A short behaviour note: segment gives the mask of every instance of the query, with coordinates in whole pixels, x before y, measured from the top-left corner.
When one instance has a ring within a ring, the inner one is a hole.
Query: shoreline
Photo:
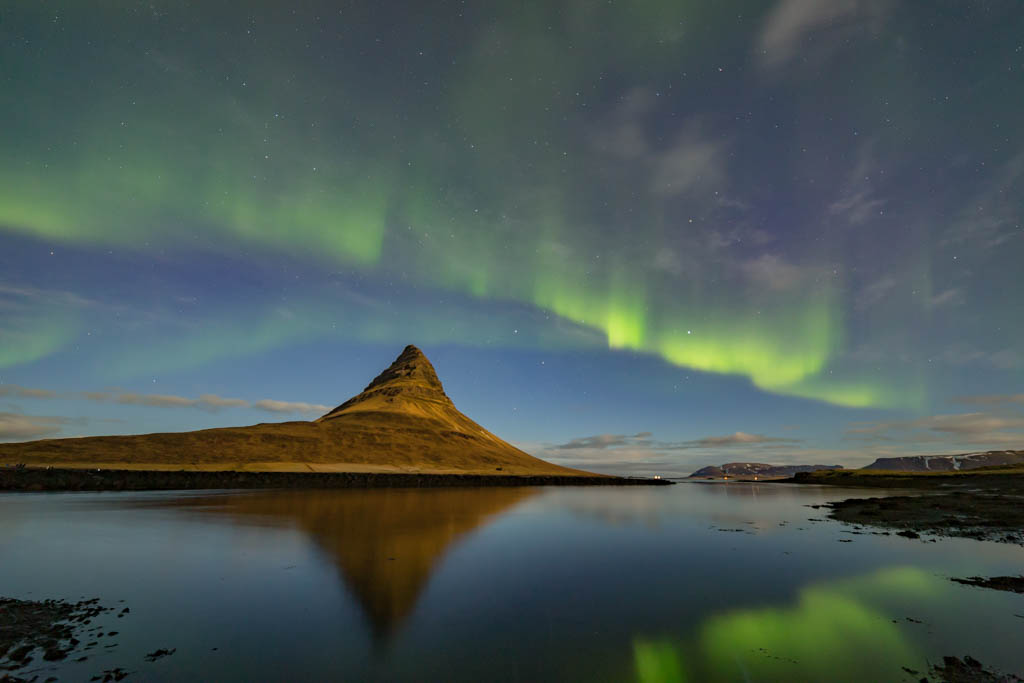
[[[511,486],[601,486],[670,485],[674,483],[664,479],[636,479],[610,476],[450,474],[357,472],[275,472],[102,469],[90,469],[15,467],[0,469],[0,492],[67,491],[127,491],[225,489],[271,489],[406,488]]]
[[[791,479],[777,480],[786,483],[809,484],[857,488],[1006,491],[1024,490],[1024,468],[1016,466],[997,466],[957,471],[912,472],[876,470],[840,470],[797,473]]]
[[[863,497],[851,497],[826,504],[831,519],[854,525],[866,526],[913,539],[926,535],[932,537],[955,537],[1014,544],[1024,546],[1024,471],[1018,466],[994,466],[963,471],[917,472],[865,471],[861,470],[799,473],[790,481],[803,485],[810,484],[864,489]],[[906,491],[907,495],[869,496],[870,489],[877,490]]]

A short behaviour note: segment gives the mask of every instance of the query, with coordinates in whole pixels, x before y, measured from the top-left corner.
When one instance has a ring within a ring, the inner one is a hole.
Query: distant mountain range
[[[778,478],[789,477],[798,472],[805,472],[826,469],[842,469],[842,465],[775,465],[763,463],[751,463],[735,462],[721,465],[704,467],[691,474],[689,478],[723,479],[727,477],[743,477]]]
[[[1004,450],[952,455],[908,456],[904,457],[879,458],[863,469],[895,471],[946,471],[965,470],[988,466],[1016,464],[1024,463],[1024,450]]]
[[[1024,464],[1024,450],[1003,450],[951,455],[932,455],[879,458],[862,469],[915,472],[968,470],[988,466]],[[723,479],[731,477],[748,478],[781,478],[790,477],[799,472],[844,469],[839,465],[775,465],[763,463],[734,462],[721,465],[704,467],[691,474],[689,478]]]

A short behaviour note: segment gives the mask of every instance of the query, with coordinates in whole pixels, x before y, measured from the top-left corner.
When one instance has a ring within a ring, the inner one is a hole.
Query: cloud
[[[618,163],[609,167],[623,169],[632,176],[648,173],[650,191],[661,197],[673,197],[697,188],[723,184],[725,178],[727,145],[720,138],[709,135],[699,119],[695,117],[681,123],[668,144],[652,144],[650,139],[660,139],[661,131],[647,132],[648,119],[654,120],[657,113],[657,94],[649,88],[635,88],[624,95],[619,105],[591,131],[592,144],[599,153],[610,156]]]
[[[192,407],[215,412],[224,408],[250,408],[275,413],[322,413],[330,410],[327,405],[265,399],[253,402],[245,399],[225,397],[214,394],[204,394],[197,398],[184,397],[175,395],[109,391],[86,391],[64,394],[44,389],[34,389],[13,385],[0,384],[0,396],[10,396],[18,398],[49,399],[59,398],[85,400],[95,402],[167,408],[187,408]]]
[[[651,432],[641,432],[633,435],[624,435],[606,434],[575,438],[564,444],[556,445],[551,448],[563,450],[586,449],[603,449],[629,445],[648,444]]]
[[[83,297],[76,293],[64,290],[41,289],[27,286],[13,286],[0,283],[0,306],[7,308],[34,308],[44,305],[59,305],[77,308],[83,308],[94,307],[98,305],[97,301]]]
[[[929,298],[926,304],[927,308],[933,309],[948,305],[960,303],[964,300],[962,289],[956,288],[949,288]]]
[[[839,188],[837,197],[826,207],[829,216],[849,226],[860,226],[883,215],[887,200],[878,196],[877,188],[885,185],[884,165],[880,163],[876,150],[880,144],[875,137],[861,143],[856,152],[855,162]]]
[[[1005,370],[1011,370],[1024,367],[1024,356],[1015,349],[1010,348],[994,351],[980,350],[964,344],[953,344],[931,358],[932,360],[947,363],[953,365],[985,365]]]
[[[904,280],[900,280],[889,274],[885,274],[861,286],[854,300],[855,310],[864,311],[870,310],[879,304],[890,301],[895,297],[905,297],[907,292],[913,292],[914,288]],[[961,305],[965,300],[965,293],[963,289],[956,287],[950,287],[923,299],[923,306],[926,310],[933,311],[940,308]]]
[[[981,412],[933,415],[911,420],[855,423],[845,433],[852,438],[875,440],[911,442],[951,442],[959,444],[988,445],[1024,444],[1024,426],[1024,416],[1010,415],[997,415]]]
[[[643,450],[647,453],[660,453],[701,448],[712,448],[742,446],[754,446],[764,444],[799,443],[799,439],[775,437],[738,431],[732,434],[723,436],[711,436],[688,441],[677,442],[653,441],[651,432],[640,432],[632,435],[612,434],[605,434],[575,438],[566,443],[547,447],[547,451],[584,450],[592,451],[601,450],[613,450],[617,453],[622,453],[624,449]]]
[[[955,402],[967,404],[992,405],[1024,403],[1024,394],[994,394],[992,395],[978,395],[958,397],[954,399]]]
[[[0,396],[20,398],[32,398],[36,399],[53,398],[57,396],[56,392],[43,389],[34,389],[8,384],[0,384]]]
[[[866,310],[871,308],[876,304],[884,300],[899,284],[896,278],[891,275],[886,274],[864,286],[856,297],[854,304],[855,308],[859,310]]]
[[[59,417],[31,416],[5,412],[0,412],[0,441],[25,440],[34,439],[57,434],[61,431],[62,427],[70,422],[68,418]]]
[[[791,290],[818,274],[822,273],[823,268],[819,266],[801,266],[790,264],[773,254],[764,254],[757,258],[749,260],[740,264],[740,268],[746,278],[754,285],[760,289],[779,291]]]
[[[752,434],[738,431],[730,435],[706,437],[682,443],[684,446],[692,448],[703,448],[720,447],[743,446],[770,443],[800,443],[799,439],[793,439],[767,436],[758,434]]]
[[[721,183],[725,175],[725,151],[722,144],[701,134],[696,125],[691,123],[683,128],[677,135],[672,146],[654,160],[651,188],[654,193],[661,196],[673,196],[707,184]]]
[[[685,476],[702,466],[722,462],[721,449],[748,449],[752,453],[764,453],[763,459],[776,464],[810,463],[802,448],[794,446],[802,440],[774,437],[738,431],[727,436],[711,436],[688,441],[671,442],[654,440],[652,432],[640,432],[633,434],[601,434],[575,438],[558,445],[539,443],[520,443],[516,445],[525,451],[557,464],[600,472],[623,475],[640,475]]]
[[[233,407],[249,407],[249,402],[243,399],[233,398],[226,398],[211,394],[205,394],[200,396],[198,403],[212,408]]]
[[[297,412],[306,413],[325,413],[330,409],[328,406],[320,404],[313,404],[302,402],[291,402],[268,399],[253,402],[252,407],[257,409],[275,413],[293,413]]]
[[[921,419],[915,423],[916,427],[952,434],[973,436],[987,434],[1000,429],[1024,429],[1024,417],[1004,417],[994,416],[983,413],[939,415]],[[1017,436],[1024,441],[1024,434]]]
[[[857,190],[849,190],[837,200],[828,206],[828,210],[831,215],[843,217],[850,225],[857,225],[865,223],[870,217],[879,215],[887,201],[876,197],[870,189],[864,188]]]
[[[757,40],[757,56],[763,68],[778,69],[787,65],[799,54],[806,54],[813,49],[813,55],[808,55],[808,60],[819,63],[848,42],[852,35],[878,22],[884,17],[888,4],[887,0],[782,0],[767,16]],[[830,33],[826,39],[813,44],[809,39],[816,33],[826,32]]]
[[[153,407],[186,407],[199,405],[198,399],[190,399],[182,397],[170,395],[156,395],[158,394],[147,395],[132,393],[124,393],[120,394],[112,395],[108,399],[120,404],[127,405],[141,405]]]
[[[996,248],[1014,239],[1021,241],[1020,216],[1018,198],[1024,185],[1024,152],[1006,162],[982,191],[965,203],[965,207],[946,231],[939,242],[939,246],[987,250]]]

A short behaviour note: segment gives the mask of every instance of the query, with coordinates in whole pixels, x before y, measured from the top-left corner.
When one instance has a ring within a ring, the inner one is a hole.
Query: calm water
[[[973,656],[1003,671],[1024,672],[1024,596],[953,584],[948,576],[1017,574],[1024,570],[1024,548],[956,538],[932,543],[892,536],[858,535],[808,505],[864,493],[766,484],[687,484],[663,488],[487,489],[188,493],[0,494],[0,595],[33,599],[99,597],[106,605],[131,608],[127,618],[101,617],[118,634],[110,651],[39,672],[77,681],[118,665],[136,673],[135,680],[280,680],[859,681],[918,680],[900,667],[923,671],[943,655]],[[142,656],[159,648],[177,648],[176,654],[150,664]]]

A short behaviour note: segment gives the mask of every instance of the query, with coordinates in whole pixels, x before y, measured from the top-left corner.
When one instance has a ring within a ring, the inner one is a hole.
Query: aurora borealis
[[[876,454],[961,451],[1024,445],[1024,401],[979,403],[975,397],[1019,396],[1024,376],[1023,233],[1024,147],[1019,113],[1024,102],[1024,18],[1014,0],[981,3],[860,0],[745,2],[309,2],[15,2],[0,11],[0,382],[55,393],[48,398],[0,394],[0,414],[21,425],[66,420],[62,435],[185,429],[267,419],[250,407],[261,400],[333,405],[355,393],[408,342],[425,348],[455,402],[484,426],[544,457],[641,471],[732,460],[823,460],[862,465]],[[87,391],[185,397],[193,404],[132,405],[82,399]],[[559,449],[582,436],[649,433],[607,448]],[[228,396],[251,406],[198,406],[206,395]],[[719,450],[693,444],[737,434]]]

